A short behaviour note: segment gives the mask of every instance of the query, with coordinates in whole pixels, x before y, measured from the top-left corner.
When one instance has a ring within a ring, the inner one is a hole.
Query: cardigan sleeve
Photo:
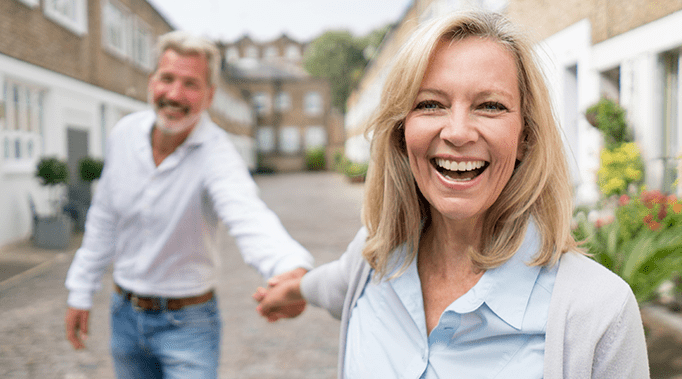
[[[647,353],[642,321],[637,302],[628,284],[615,274],[588,257],[574,253],[565,253],[559,263],[559,268],[551,299],[546,332],[544,367],[544,379],[645,379],[649,378]]]
[[[636,299],[630,291],[620,312],[610,325],[596,347],[592,378],[611,378],[636,379],[649,378],[649,373],[645,337],[643,330],[641,316]]]
[[[353,269],[359,262],[363,260],[362,251],[367,235],[367,230],[363,227],[358,232],[352,241],[348,246],[346,251],[339,259],[320,266],[309,272],[304,276],[301,282],[301,292],[306,301],[313,305],[327,310],[334,318],[341,319],[344,302],[348,288]]]

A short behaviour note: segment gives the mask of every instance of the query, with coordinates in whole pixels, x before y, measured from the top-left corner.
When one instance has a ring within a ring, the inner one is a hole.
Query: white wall
[[[35,165],[40,156],[57,156],[63,159],[67,158],[67,143],[66,136],[67,126],[87,131],[89,135],[89,155],[102,158],[105,135],[102,130],[102,104],[105,105],[106,133],[125,114],[146,108],[147,104],[123,96],[0,54],[0,86],[6,78],[40,87],[45,90],[42,142],[40,153],[31,164],[18,168],[4,161],[4,157],[0,156],[0,234],[0,246],[27,238],[32,231],[32,222],[28,202],[29,193],[34,198],[38,211],[44,213],[49,211],[47,191],[39,185],[38,181],[34,176]]]
[[[584,116],[585,110],[599,99],[599,75],[591,66],[591,27],[588,20],[582,20],[545,40],[539,45],[537,51],[545,72],[556,114],[563,133],[575,187],[575,204],[592,204],[598,200],[599,194],[596,182],[596,173],[599,167],[599,154],[601,139],[599,132],[588,123]],[[574,80],[570,71],[574,66],[577,70]],[[571,100],[566,96],[576,96]]]

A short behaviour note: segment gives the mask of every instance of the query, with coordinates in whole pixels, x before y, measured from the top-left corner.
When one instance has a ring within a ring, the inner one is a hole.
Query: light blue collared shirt
[[[550,267],[531,267],[526,265],[537,252],[540,239],[535,227],[530,224],[521,248],[513,257],[500,267],[486,271],[476,285],[446,308],[438,324],[427,337],[421,287],[415,258],[404,274],[394,279],[377,283],[370,279],[351,314],[347,337],[345,368],[346,378],[467,378],[542,378],[546,324],[550,300],[558,266]],[[404,248],[399,252],[404,259]]]

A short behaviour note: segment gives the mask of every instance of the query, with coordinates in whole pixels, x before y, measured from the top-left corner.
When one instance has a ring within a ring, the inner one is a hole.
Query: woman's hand
[[[259,304],[255,309],[270,322],[274,322],[282,318],[294,318],[301,314],[305,309],[306,303],[302,296],[300,289],[300,283],[303,276],[307,271],[303,268],[299,268],[294,270],[275,276],[268,280],[268,288],[259,287],[252,296]]]

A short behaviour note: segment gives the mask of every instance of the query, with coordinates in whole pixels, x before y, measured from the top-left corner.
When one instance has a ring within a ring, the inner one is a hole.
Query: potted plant
[[[34,208],[34,229],[33,234],[34,242],[38,247],[59,249],[68,247],[72,231],[72,219],[62,211],[64,185],[68,184],[69,176],[68,165],[63,161],[55,157],[47,157],[41,159],[37,165],[35,175],[40,180],[40,184],[48,188],[48,197],[52,210],[51,214],[42,216],[37,214]]]

